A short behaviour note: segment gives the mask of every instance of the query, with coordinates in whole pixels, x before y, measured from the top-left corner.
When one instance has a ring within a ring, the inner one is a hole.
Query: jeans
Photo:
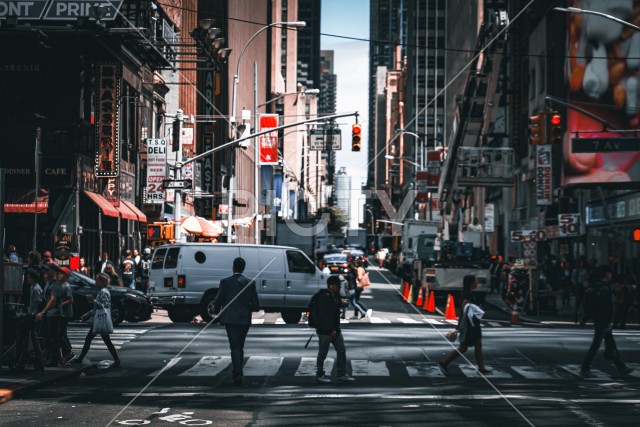
[[[80,356],[78,358],[81,360],[83,360],[90,348],[92,340],[95,338],[96,334],[89,328]],[[101,338],[107,347],[115,362],[119,362],[119,358],[115,348],[110,339],[109,334],[101,334]]]
[[[317,360],[317,376],[320,377],[324,375],[324,362],[328,353],[329,345],[332,343],[337,354],[337,375],[338,377],[346,375],[346,349],[342,333],[340,331],[334,338],[330,335],[318,334],[319,342],[319,346]]]
[[[245,340],[249,330],[250,325],[238,324],[225,324],[225,327],[229,343],[233,368],[233,374],[234,378],[243,376],[244,348]]]
[[[122,279],[124,287],[129,287],[127,288],[135,289],[135,279],[133,275],[127,275],[123,274],[122,277]]]
[[[619,370],[622,371],[627,366],[621,361],[610,325],[594,324],[594,335],[593,340],[589,348],[582,365],[582,370],[588,370],[593,360],[603,341],[605,342],[605,349],[604,353],[605,359],[611,359]]]
[[[364,290],[360,288],[356,288],[355,293],[351,298],[351,304],[353,305],[354,309],[354,316],[357,316],[359,311],[362,315],[366,315],[367,307],[361,302],[360,297],[363,291]]]

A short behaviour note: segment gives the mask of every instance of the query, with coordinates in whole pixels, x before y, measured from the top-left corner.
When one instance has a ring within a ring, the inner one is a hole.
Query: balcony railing
[[[513,185],[514,164],[515,154],[513,148],[473,147],[460,147],[458,151],[458,164],[456,181],[459,186],[509,186]]]

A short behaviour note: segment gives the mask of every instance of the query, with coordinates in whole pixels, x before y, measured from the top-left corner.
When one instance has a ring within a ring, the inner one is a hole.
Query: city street
[[[354,383],[319,385],[314,382],[317,340],[304,347],[312,332],[306,325],[286,325],[278,323],[277,314],[267,314],[249,333],[245,350],[245,385],[232,386],[227,340],[223,328],[215,324],[202,332],[203,324],[169,324],[156,321],[120,326],[113,335],[124,366],[120,369],[93,369],[83,376],[50,386],[2,405],[3,425],[222,425],[497,425],[630,425],[639,413],[640,363],[629,363],[635,370],[629,378],[616,378],[615,368],[598,356],[593,364],[594,379],[581,379],[577,372],[592,335],[590,328],[537,326],[530,324],[522,327],[499,321],[500,311],[488,310],[483,329],[485,361],[490,373],[483,377],[462,359],[455,360],[446,376],[436,364],[452,347],[441,335],[452,328],[439,314],[423,317],[421,313],[410,313],[411,307],[396,296],[397,280],[387,272],[380,274],[371,269],[374,283],[365,303],[375,310],[371,321],[352,321],[343,325],[351,374],[357,379]],[[628,363],[640,360],[640,333],[636,328],[615,333],[622,356]],[[98,338],[89,356],[94,364],[108,355]],[[72,326],[72,337],[83,335],[82,325]],[[330,351],[327,371],[332,371],[334,352]],[[475,363],[472,351],[466,354]]]

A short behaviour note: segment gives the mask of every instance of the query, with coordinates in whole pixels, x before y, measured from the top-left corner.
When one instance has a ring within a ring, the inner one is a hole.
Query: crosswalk
[[[406,315],[383,314],[361,319],[353,319],[351,318],[343,319],[339,322],[343,325],[355,324],[354,325],[366,323],[375,324],[396,324],[413,325],[428,324],[436,326],[454,326],[458,324],[457,320],[429,317],[410,317]],[[287,323],[277,314],[269,313],[260,317],[255,317],[251,320],[253,325],[283,325]],[[512,326],[508,322],[488,321],[483,321],[481,326],[490,328],[499,327],[508,327]],[[304,317],[299,324],[306,324]]]
[[[461,363],[449,365],[449,374],[444,373],[436,362],[424,361],[371,360],[367,359],[349,359],[349,371],[353,377],[400,377],[441,379],[448,376],[455,377],[499,379],[558,380],[579,378],[580,364],[540,365],[487,365],[488,373],[481,376],[473,365]],[[295,358],[295,370],[285,365],[285,357],[277,356],[249,356],[244,363],[244,377],[272,377],[279,376],[312,377],[316,375],[316,357]],[[163,371],[178,377],[214,377],[223,373],[232,364],[230,356],[204,356],[194,362],[180,358],[170,360]],[[611,373],[592,368],[592,376],[586,381],[609,381],[616,378],[613,368]],[[640,379],[640,363],[632,363],[627,365],[635,370],[628,376],[632,379]],[[334,371],[335,359],[328,357],[324,364],[324,371],[328,373]],[[161,369],[147,375],[153,377],[161,373]]]
[[[109,335],[114,346],[117,350],[126,344],[149,331],[153,326],[142,326],[139,324],[135,325],[121,325],[114,328],[114,332]],[[81,350],[84,344],[86,336],[89,330],[89,326],[85,324],[69,324],[67,334],[73,350],[77,352]],[[91,351],[107,350],[107,348],[99,335],[93,339],[91,346]]]

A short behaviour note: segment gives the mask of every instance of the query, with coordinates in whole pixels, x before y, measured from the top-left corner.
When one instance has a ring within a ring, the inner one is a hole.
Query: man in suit
[[[233,260],[233,275],[220,281],[219,289],[214,304],[214,312],[219,315],[220,321],[225,327],[229,341],[233,370],[233,380],[235,385],[242,385],[244,350],[244,345],[247,334],[251,325],[252,313],[259,310],[259,301],[255,282],[242,275],[247,262],[239,256]]]
[[[100,273],[103,272],[106,266],[109,265],[113,266],[115,270],[115,265],[109,258],[108,252],[104,251],[101,258],[98,259],[95,266],[93,271],[96,276]]]

